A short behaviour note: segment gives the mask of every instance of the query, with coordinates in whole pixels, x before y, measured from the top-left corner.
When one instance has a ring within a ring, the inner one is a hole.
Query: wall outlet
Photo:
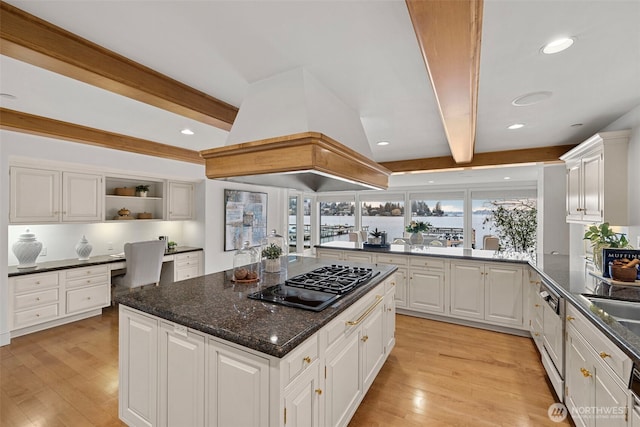
[[[42,257],[47,256],[47,249],[46,247],[42,247],[41,251],[39,255],[39,257]]]
[[[112,251],[114,250],[113,245],[113,243],[111,242],[107,242],[107,249],[108,251]]]

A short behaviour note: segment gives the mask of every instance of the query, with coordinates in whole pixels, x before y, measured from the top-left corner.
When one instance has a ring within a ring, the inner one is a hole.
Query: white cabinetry
[[[614,225],[624,226],[628,224],[627,179],[627,149],[630,131],[617,131],[615,132],[603,132],[593,136],[568,152],[560,158],[566,162],[567,170],[567,207],[566,218],[567,222],[590,223],[597,223],[608,222]]]
[[[193,205],[194,207],[194,184],[189,182],[184,182],[168,181],[168,205],[167,220],[190,220],[194,218]]]
[[[397,270],[395,271],[391,282],[395,287],[395,303],[397,307],[406,307],[408,303],[407,291],[409,274],[407,266],[408,262],[408,257],[404,255],[388,254],[376,254],[376,261],[378,264],[393,265],[397,266]]]
[[[451,295],[451,315],[473,319],[478,319],[501,325],[519,328],[523,328],[523,267],[507,263],[483,263],[456,260],[451,262]]]
[[[577,426],[614,426],[628,426],[628,400],[627,388],[632,366],[631,360],[615,345],[610,341],[583,315],[574,307],[568,304],[567,310],[566,359],[566,377],[565,402]],[[591,409],[589,413],[585,413],[585,408]]]
[[[64,282],[66,297],[66,314],[73,314],[94,309],[105,307],[110,305],[110,277],[107,265],[95,266],[71,269],[60,272]]]
[[[9,329],[14,330],[55,319],[60,315],[61,311],[60,295],[61,291],[57,272],[43,273],[13,277],[9,279]]]
[[[15,224],[24,223],[92,222],[102,221],[103,180],[102,175],[70,172],[13,166],[10,170],[10,222]]]
[[[203,273],[202,251],[196,251],[192,252],[188,252],[174,255],[174,281],[180,281],[195,277],[201,276]]]
[[[343,251],[329,249],[325,249],[317,248],[316,251],[316,257],[321,259],[330,260],[343,260]]]
[[[408,307],[417,311],[444,314],[448,313],[448,303],[449,301],[446,290],[445,275],[445,265],[447,265],[444,259],[440,259],[425,257],[409,257]]]
[[[129,210],[131,219],[137,219],[138,214],[142,213],[151,214],[151,219],[160,220],[164,219],[164,181],[158,180],[154,180],[144,177],[139,178],[126,176],[119,177],[107,176],[105,188],[105,218],[107,221],[118,220],[122,220],[118,213],[120,209],[125,208]],[[116,188],[125,188],[135,191],[136,186],[145,185],[149,187],[146,197],[141,197],[134,195],[129,196],[125,195],[118,195]]]

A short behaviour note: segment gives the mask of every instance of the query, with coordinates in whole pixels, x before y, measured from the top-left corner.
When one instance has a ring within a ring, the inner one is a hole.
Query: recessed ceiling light
[[[7,93],[0,93],[0,97],[6,99],[14,100],[18,98],[14,95]]]
[[[430,184],[432,184],[436,181],[432,180],[429,180],[428,183]]]
[[[533,105],[546,100],[552,96],[552,92],[548,91],[540,91],[538,92],[534,92],[523,95],[516,98],[512,101],[512,105],[517,106],[526,106]]]
[[[574,42],[574,38],[568,37],[563,37],[565,38],[560,38],[553,41],[547,44],[541,49],[544,54],[554,54],[562,51],[571,47]]]
[[[185,135],[193,135],[194,133],[193,131],[187,128],[181,130],[181,133]]]
[[[517,123],[516,123],[509,126],[508,125],[508,129],[512,130],[519,129],[525,126],[523,125],[525,124]]]
[[[506,176],[505,175],[504,180],[509,180],[512,178],[508,176]]]
[[[379,146],[384,146],[389,145],[389,142],[387,141],[381,141],[376,144]]]

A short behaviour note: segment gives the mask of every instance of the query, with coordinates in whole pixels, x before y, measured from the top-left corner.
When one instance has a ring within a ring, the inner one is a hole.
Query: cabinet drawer
[[[574,307],[568,304],[567,307],[567,323],[573,326],[585,339],[591,346],[601,361],[611,368],[618,378],[623,384],[627,384],[631,375],[632,363],[630,358],[604,335],[583,315]]]
[[[427,268],[431,269],[444,270],[445,266],[445,259],[439,259],[420,256],[411,256],[409,259],[409,265],[415,267]]]
[[[108,285],[100,285],[102,286],[97,286],[67,291],[66,296],[66,310],[67,314],[70,314],[97,308],[108,306],[110,302],[110,289]]]
[[[407,263],[407,257],[405,256],[389,254],[380,254],[379,256],[378,254],[376,259],[378,263],[386,264],[401,265],[406,265]]]
[[[189,278],[198,277],[198,267],[199,266],[195,265],[190,267],[177,269],[175,275],[175,280],[178,281],[189,279]]]
[[[175,260],[176,268],[180,269],[183,268],[190,268],[188,267],[193,266],[197,267],[199,264],[199,262],[197,258],[190,258],[192,259],[182,260]]]
[[[67,289],[72,288],[84,287],[91,286],[100,285],[109,283],[109,275],[105,273],[105,274],[98,275],[85,277],[71,280],[67,280],[65,285]]]
[[[16,312],[14,314],[14,322],[13,329],[19,328],[51,320],[57,318],[59,314],[59,306],[58,302],[53,304]]]
[[[18,295],[14,296],[14,309],[19,310],[25,308],[32,307],[49,304],[53,302],[57,302],[59,298],[59,290],[56,288],[50,289],[32,293]]]
[[[198,262],[200,252],[190,252],[188,253],[175,254],[175,261],[180,262],[189,260]]]
[[[47,288],[56,287],[58,286],[58,273],[52,273],[29,275],[13,279],[14,287],[14,293],[19,294],[17,293],[29,292]]]
[[[293,380],[314,362],[318,359],[318,342],[317,335],[314,336],[302,344],[289,355],[285,358],[283,365],[284,384],[287,384]]]
[[[76,268],[67,270],[64,274],[66,279],[73,279],[104,274],[104,275],[108,274],[108,265],[102,265],[100,266],[95,266],[83,268]]]

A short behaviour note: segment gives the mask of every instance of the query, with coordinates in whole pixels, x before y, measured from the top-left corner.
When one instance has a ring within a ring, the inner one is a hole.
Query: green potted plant
[[[149,185],[140,185],[136,186],[136,192],[139,197],[147,197],[147,196],[149,189]]]
[[[167,244],[168,251],[169,250],[175,250],[177,246],[177,243],[174,241],[169,241]]]
[[[625,234],[615,232],[610,226],[608,222],[606,222],[599,225],[593,225],[588,228],[584,235],[584,240],[589,240],[591,243],[593,255],[593,261],[596,268],[600,271],[602,271],[603,267],[602,257],[604,248],[631,248]]]
[[[379,232],[377,228],[369,233],[371,237],[368,239],[368,243],[371,244],[381,244],[381,239],[383,232],[380,231]]]
[[[282,248],[274,243],[270,243],[269,245],[265,247],[262,251],[262,255],[265,259],[265,272],[280,272],[280,258],[283,253]]]

